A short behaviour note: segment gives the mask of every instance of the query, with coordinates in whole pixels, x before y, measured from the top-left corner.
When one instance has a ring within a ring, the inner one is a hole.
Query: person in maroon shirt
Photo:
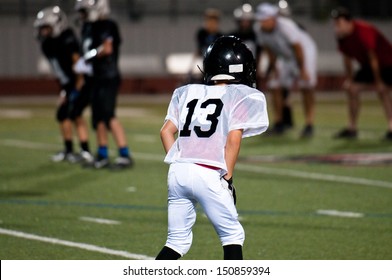
[[[338,132],[335,136],[337,138],[357,138],[357,123],[360,109],[359,92],[371,86],[376,90],[381,101],[387,118],[388,130],[384,138],[392,141],[392,100],[389,94],[388,86],[392,86],[392,45],[382,33],[371,24],[361,20],[353,19],[349,11],[343,8],[339,8],[332,11],[331,15],[334,21],[334,27],[339,49],[343,56],[346,75],[346,79],[344,86],[348,94],[349,126]],[[353,59],[359,63],[359,70],[354,73],[353,68]]]

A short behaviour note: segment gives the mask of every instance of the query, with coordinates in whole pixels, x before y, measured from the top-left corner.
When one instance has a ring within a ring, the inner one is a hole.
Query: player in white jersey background
[[[302,92],[305,116],[305,125],[301,135],[303,137],[312,137],[314,129],[314,89],[317,83],[317,47],[310,35],[303,30],[290,18],[279,16],[279,10],[278,6],[268,3],[264,3],[257,6],[255,30],[259,47],[269,55],[269,65],[267,73],[268,85],[272,92],[274,115],[274,128],[273,132],[280,134],[284,132],[284,128],[282,124],[283,108],[283,88],[291,89],[296,81]]]
[[[155,259],[177,259],[186,254],[192,245],[192,228],[196,220],[196,204],[200,204],[204,212],[213,225],[223,247],[224,259],[243,259],[242,248],[245,237],[244,230],[239,222],[235,202],[235,191],[232,181],[234,168],[239,152],[242,138],[262,134],[269,126],[265,96],[255,88],[256,74],[255,60],[251,52],[240,39],[233,36],[224,36],[217,39],[208,49],[203,60],[205,84],[193,84],[181,87],[174,91],[161,132],[162,143],[167,154],[165,160],[170,166],[168,174],[168,235],[166,244]]]

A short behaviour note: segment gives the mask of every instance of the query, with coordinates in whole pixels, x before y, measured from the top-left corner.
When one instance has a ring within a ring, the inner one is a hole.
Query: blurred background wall
[[[112,17],[118,21],[123,38],[121,65],[122,72],[125,77],[160,77],[168,75],[165,63],[167,56],[174,53],[192,53],[195,49],[195,33],[202,23],[202,15],[204,10],[210,7],[219,8],[223,14],[221,28],[223,32],[228,32],[234,29],[233,10],[244,3],[250,3],[255,7],[263,1],[218,0],[111,0]],[[74,30],[78,33],[79,28],[75,23],[74,0],[0,0],[0,78],[7,78],[40,77],[46,74],[45,65],[41,66],[42,58],[39,48],[34,36],[33,21],[38,10],[51,5],[59,5],[67,14]],[[319,73],[339,73],[343,70],[336,47],[332,26],[329,15],[332,8],[342,5],[349,8],[356,17],[360,17],[372,22],[383,31],[388,38],[392,40],[392,1],[386,0],[293,0],[288,0],[294,18],[305,26],[308,31],[314,38],[319,48]],[[273,3],[278,1],[267,1]]]

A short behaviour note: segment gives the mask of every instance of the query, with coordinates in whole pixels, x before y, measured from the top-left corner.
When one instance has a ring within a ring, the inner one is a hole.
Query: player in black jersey
[[[254,14],[252,6],[247,3],[235,9],[233,13],[237,28],[228,35],[232,35],[242,40],[245,45],[251,50],[255,58],[256,56],[258,47],[256,40],[256,35],[253,28],[254,20]]]
[[[190,76],[189,83],[203,83],[203,77],[198,73],[196,74],[192,73],[195,64],[197,60],[203,58],[206,51],[210,44],[212,44],[215,40],[223,35],[220,30],[220,20],[221,14],[219,10],[212,8],[210,8],[205,10],[203,17],[203,26],[199,28],[196,32],[196,49],[191,66],[189,70],[189,78]]]
[[[115,115],[116,101],[121,80],[118,64],[119,52],[119,47],[121,43],[121,39],[117,24],[112,20],[108,18],[110,11],[108,0],[77,0],[75,6],[81,17],[84,22],[82,37],[83,58],[81,60],[92,66],[92,97],[91,101],[92,109],[92,120],[93,126],[97,133],[97,137],[98,147],[97,156],[92,166],[96,168],[101,168],[110,166],[108,151],[108,132],[111,132],[118,148],[119,155],[115,160],[113,167],[120,168],[130,167],[134,164],[130,154],[124,130],[121,124]]]
[[[44,8],[38,13],[34,25],[37,30],[37,35],[43,53],[50,63],[59,83],[61,87],[60,100],[56,118],[60,124],[60,128],[64,143],[64,151],[52,156],[52,160],[56,162],[66,160],[66,161],[75,162],[80,160],[91,161],[92,157],[89,151],[88,140],[88,131],[86,123],[82,117],[83,111],[88,104],[89,96],[86,94],[81,93],[83,86],[83,77],[74,73],[73,66],[80,57],[79,50],[79,43],[73,31],[68,26],[66,15],[58,6]],[[73,154],[73,124],[74,122],[80,143],[81,151],[80,155]]]

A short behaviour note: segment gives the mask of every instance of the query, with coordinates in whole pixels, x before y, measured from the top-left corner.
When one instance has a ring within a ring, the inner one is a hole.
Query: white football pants
[[[221,176],[219,170],[214,170],[191,163],[172,163],[168,173],[168,237],[165,245],[182,255],[186,254],[190,249],[192,242],[192,228],[196,220],[196,203],[200,204],[206,215],[213,225],[220,239],[222,246],[229,245],[243,245],[245,237],[244,230],[238,220],[238,214],[231,195],[229,191],[221,185],[220,178]]]

